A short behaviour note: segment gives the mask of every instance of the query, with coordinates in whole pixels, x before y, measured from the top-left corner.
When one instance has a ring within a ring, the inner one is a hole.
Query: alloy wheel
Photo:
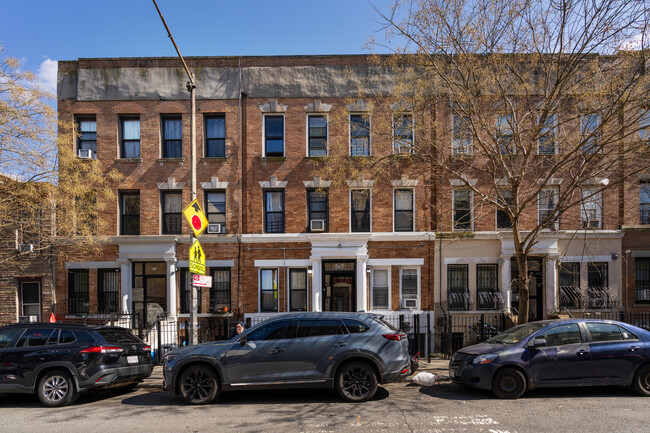
[[[69,390],[69,385],[68,380],[64,377],[57,375],[53,375],[48,378],[43,385],[43,389],[42,390],[44,398],[51,402],[55,403],[60,401],[65,398],[68,394]]]

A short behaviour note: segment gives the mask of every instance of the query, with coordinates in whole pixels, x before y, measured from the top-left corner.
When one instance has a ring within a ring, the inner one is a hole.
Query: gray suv
[[[291,313],[266,320],[228,341],[207,343],[175,350],[164,357],[164,389],[179,395],[189,404],[206,404],[216,399],[221,391],[248,389],[264,389],[286,387],[327,387],[336,389],[345,400],[356,402],[366,401],[374,395],[379,384],[399,381],[409,374],[410,360],[406,335],[382,319],[381,315],[358,313]]]

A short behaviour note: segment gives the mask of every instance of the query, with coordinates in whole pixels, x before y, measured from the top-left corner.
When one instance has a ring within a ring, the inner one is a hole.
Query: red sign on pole
[[[193,286],[200,287],[211,287],[212,285],[212,277],[210,276],[205,276],[197,274],[193,274]]]

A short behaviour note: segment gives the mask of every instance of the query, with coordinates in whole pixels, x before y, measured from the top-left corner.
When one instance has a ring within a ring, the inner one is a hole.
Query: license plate
[[[127,356],[127,363],[132,364],[137,364],[138,362],[138,356]]]

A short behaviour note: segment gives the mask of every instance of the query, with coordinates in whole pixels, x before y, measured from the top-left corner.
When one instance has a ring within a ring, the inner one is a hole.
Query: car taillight
[[[93,346],[82,350],[78,353],[118,353],[123,352],[123,349],[119,347],[105,346]]]
[[[146,351],[151,351],[151,346],[149,345],[147,345],[143,347],[143,350]]]
[[[382,334],[383,337],[390,340],[399,341],[405,338],[406,338],[406,334],[402,333],[394,333],[392,334]]]

